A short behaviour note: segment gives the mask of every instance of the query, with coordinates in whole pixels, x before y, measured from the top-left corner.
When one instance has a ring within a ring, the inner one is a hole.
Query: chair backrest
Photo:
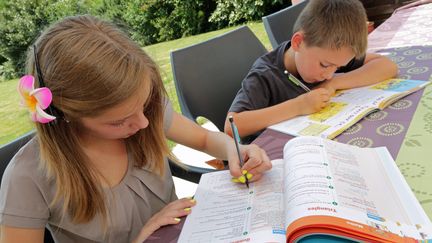
[[[1,180],[4,172],[8,164],[13,157],[19,149],[27,143],[34,135],[34,131],[26,134],[1,147],[0,148],[0,182]]]
[[[213,122],[220,131],[223,131],[226,116],[229,108],[236,94],[241,87],[241,83],[256,59],[267,52],[263,45],[250,29],[246,25],[236,29],[206,41],[181,49],[171,52],[171,62],[174,80],[178,98],[183,115],[194,121],[200,116],[204,117]]]
[[[10,161],[17,152],[22,147],[35,135],[35,131],[32,131],[12,141],[7,144],[0,147],[0,182],[1,182],[4,172],[6,168]],[[44,243],[54,243],[53,237],[52,236],[50,232],[47,228],[45,228],[44,241]]]
[[[283,42],[291,39],[293,32],[293,28],[296,21],[301,12],[307,4],[308,0],[305,0],[297,4],[290,6],[275,13],[269,15],[262,18],[265,29],[272,46],[274,48]]]

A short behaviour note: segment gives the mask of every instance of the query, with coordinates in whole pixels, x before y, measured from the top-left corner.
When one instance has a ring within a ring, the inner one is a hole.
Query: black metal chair
[[[236,94],[241,87],[241,83],[256,59],[267,52],[263,45],[250,29],[246,25],[236,29],[206,41],[181,49],[171,52],[171,62],[174,80],[178,98],[183,115],[196,122],[198,116],[204,117],[212,122],[221,131],[223,131],[226,117],[229,108]]]
[[[1,180],[4,172],[8,164],[12,158],[20,148],[26,144],[34,135],[34,132],[30,132],[26,134],[1,147],[0,148],[0,182]]]
[[[34,132],[30,132],[26,134],[1,147],[0,148],[0,182],[2,178],[5,170],[8,164],[13,157],[16,153],[22,147],[34,136]],[[54,243],[54,241],[50,232],[47,228],[45,228],[44,243]]]
[[[246,26],[242,26],[229,32],[200,43],[171,52],[171,63],[175,85],[182,113],[184,115],[195,122],[198,117],[203,117],[211,121],[220,131],[224,131],[224,124],[228,110],[236,94],[241,87],[241,83],[256,59],[267,52],[263,45],[250,29]],[[188,171],[197,177],[196,173],[200,174],[204,168],[196,167],[189,167]],[[225,169],[228,161],[224,161]],[[211,169],[205,169],[211,171]]]
[[[283,42],[291,39],[293,32],[294,25],[297,19],[301,12],[307,4],[308,0],[306,0],[294,5],[290,6],[286,8],[262,18],[265,29],[272,46],[274,48]]]

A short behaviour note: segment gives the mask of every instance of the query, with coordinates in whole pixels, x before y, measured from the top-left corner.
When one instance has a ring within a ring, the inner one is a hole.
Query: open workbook
[[[305,136],[292,139],[284,146],[284,158],[272,161],[274,167],[258,181],[251,183],[249,189],[243,184],[232,183],[229,171],[223,171],[203,174],[195,195],[198,204],[192,208],[192,213],[187,217],[178,242],[296,242],[302,239],[312,240],[330,236],[334,240],[349,240],[365,242],[413,242],[432,238],[432,223],[417,200],[385,147],[373,148],[360,148],[317,137]]]
[[[327,106],[319,112],[312,114],[303,116],[299,116],[283,122],[271,126],[268,128],[295,136],[303,136],[307,135],[314,136],[318,136],[331,139],[335,137],[370,113],[374,111],[383,109],[397,100],[422,88],[429,84],[430,81],[411,80],[401,79],[390,79],[374,85],[346,90],[338,91]]]

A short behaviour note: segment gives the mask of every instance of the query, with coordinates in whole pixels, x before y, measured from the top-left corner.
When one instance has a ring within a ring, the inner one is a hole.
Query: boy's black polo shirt
[[[291,82],[285,73],[284,56],[285,52],[289,49],[291,44],[289,40],[280,45],[275,49],[260,57],[253,64],[251,69],[242,82],[241,88],[238,92],[229,110],[229,111],[238,113],[244,111],[261,109],[272,106],[297,97],[305,92],[304,90]],[[358,60],[354,59],[349,62],[347,66],[341,68],[336,72],[348,72],[362,66],[364,62],[364,57]],[[263,131],[243,139],[242,142],[249,143]],[[313,84],[303,83],[311,88],[319,84]]]

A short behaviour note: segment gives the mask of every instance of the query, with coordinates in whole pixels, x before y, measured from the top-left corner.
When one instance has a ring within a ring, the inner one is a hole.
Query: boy
[[[283,43],[277,48],[257,59],[242,84],[228,112],[228,116],[232,115],[239,130],[240,135],[245,143],[251,142],[262,130],[269,126],[291,118],[316,112],[325,107],[336,90],[353,88],[372,84],[395,76],[398,70],[396,64],[386,57],[366,52],[367,42],[367,17],[363,5],[357,0],[311,0],[302,12],[296,22],[291,40]],[[288,78],[289,73],[294,75],[312,91],[307,92]],[[231,135],[232,132],[227,118],[225,125],[225,132]],[[343,73],[334,76],[334,72]]]

